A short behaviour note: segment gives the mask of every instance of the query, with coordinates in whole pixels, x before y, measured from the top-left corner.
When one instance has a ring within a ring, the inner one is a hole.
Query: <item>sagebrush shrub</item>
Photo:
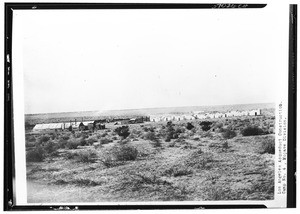
[[[109,133],[105,132],[99,136],[103,137],[106,137],[108,134]]]
[[[38,143],[41,144],[46,142],[50,140],[50,136],[48,135],[44,135],[39,138],[38,139]]]
[[[168,135],[165,140],[165,142],[170,142],[171,140],[172,139],[170,135]]]
[[[123,144],[123,145],[128,143],[130,140],[131,139],[125,138],[127,139],[122,139],[119,141],[118,142],[119,144]]]
[[[79,141],[81,146],[85,146],[89,144],[88,143],[85,138],[81,137]]]
[[[183,133],[185,132],[185,128],[181,127],[179,127],[175,129],[175,134],[179,135],[178,136]]]
[[[271,154],[275,154],[275,139],[267,139],[263,141],[262,141],[260,146],[259,149],[259,153],[262,154],[267,153]]]
[[[186,126],[187,129],[190,130],[194,128],[195,127],[191,124],[193,123],[188,122]]]
[[[84,150],[86,151],[82,151],[78,152],[78,154],[75,159],[80,162],[88,163],[93,162],[94,162],[97,157],[97,153],[95,151],[91,150]]]
[[[211,129],[212,122],[208,121],[202,121],[200,124],[201,128],[203,131],[207,131]]]
[[[88,136],[85,132],[77,132],[75,135],[76,139],[77,138],[85,139],[89,137]]]
[[[51,135],[51,139],[54,140],[56,139],[58,135],[55,133],[54,133],[49,134]]]
[[[149,130],[149,128],[147,127],[143,127],[143,131],[148,132]]]
[[[114,161],[112,157],[108,156],[104,156],[106,157],[103,157],[101,161],[104,165],[105,166],[108,168],[112,167],[117,166],[116,162]]]
[[[127,126],[122,126],[117,128],[114,130],[119,136],[120,136],[124,138],[124,139],[128,137],[130,133],[129,131],[129,127]]]
[[[50,141],[46,142],[43,146],[44,151],[48,154],[50,154],[56,152],[59,147],[59,146],[58,144],[53,142],[54,141]]]
[[[131,146],[127,145],[121,145],[119,146],[115,146],[112,150],[112,154],[115,159],[115,160],[120,161],[126,161],[135,160],[137,158],[138,154],[138,150],[135,148]]]
[[[59,148],[66,148],[66,146],[68,142],[67,140],[59,139],[58,144]]]
[[[166,142],[170,142],[172,138],[173,139],[177,139],[179,136],[179,134],[183,132],[183,130],[179,128],[178,128],[175,130],[173,126],[174,126],[170,120],[167,124],[167,126],[165,132],[165,140]]]
[[[106,137],[102,138],[100,140],[101,145],[102,144],[109,144],[107,143],[113,142],[113,140]]]
[[[140,130],[132,129],[131,133],[132,131],[132,135],[133,134],[137,136],[138,137],[141,133],[141,131]]]
[[[144,136],[145,139],[148,140],[155,142],[157,142],[159,140],[156,135],[155,133],[150,131],[151,132],[147,132]]]
[[[70,136],[68,135],[65,135],[61,136],[61,139],[64,140],[69,140],[70,138]]]
[[[185,161],[184,160],[184,164],[188,167],[200,169],[209,169],[211,166],[211,162],[212,164],[214,160],[213,158],[213,154],[211,153],[203,152],[201,151],[203,150],[199,149],[198,150],[191,153],[189,155]]]
[[[25,144],[26,148],[33,147],[35,147],[36,144],[35,140],[34,142],[27,141],[27,139]]]
[[[161,147],[162,145],[160,141],[158,139],[157,141],[155,141],[151,144],[155,147]]]
[[[91,145],[95,142],[98,142],[98,140],[97,136],[90,136],[90,137],[86,139],[87,144]]]
[[[236,135],[237,135],[235,131],[229,129],[225,129],[222,134],[223,138],[228,139],[230,139],[236,137]]]
[[[172,141],[174,142],[170,142],[168,145],[168,147],[174,147],[176,144],[176,142]]]
[[[42,162],[44,160],[45,156],[45,152],[41,146],[39,146],[35,148],[34,149],[27,152],[26,156],[26,160],[29,162]]]
[[[223,127],[223,123],[216,123],[215,126],[215,128],[219,128],[219,129]]]
[[[192,174],[193,172],[190,168],[185,166],[186,165],[180,164],[178,165],[174,165],[166,170],[165,170],[163,174],[170,176],[174,176],[175,177],[187,175]]]
[[[261,128],[254,126],[250,126],[248,127],[247,127],[241,131],[241,134],[244,136],[250,136],[261,135],[265,134],[263,130]]]
[[[77,149],[78,147],[79,145],[80,147],[81,142],[80,144],[80,139],[71,138],[73,139],[69,139],[66,144],[66,148],[71,149]]]
[[[173,125],[172,121],[168,121],[167,124],[167,126],[173,126]]]
[[[76,156],[77,158],[78,154],[79,153],[74,152],[70,152],[66,154],[66,158],[69,159],[75,159]]]
[[[211,132],[209,131],[207,131],[203,133],[202,132],[201,137],[206,138],[212,138],[213,136]]]
[[[26,136],[26,142],[35,142],[36,140],[37,139],[33,136]]]
[[[226,141],[222,143],[222,148],[224,149],[228,149],[229,147],[229,145],[227,141]]]
[[[95,149],[98,149],[103,147],[103,146],[100,142],[98,143],[94,143],[93,145]]]

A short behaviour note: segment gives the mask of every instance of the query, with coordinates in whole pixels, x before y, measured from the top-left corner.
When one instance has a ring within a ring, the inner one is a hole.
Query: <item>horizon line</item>
[[[71,111],[53,112],[35,113],[26,113],[23,115],[31,115],[48,114],[59,114],[68,113],[85,112],[94,112],[101,111],[99,112],[117,111],[127,111],[140,110],[155,109],[172,108],[177,108],[194,107],[198,107],[215,106],[222,106],[239,105],[247,105],[264,104],[275,104],[275,102],[267,102],[265,103],[247,103],[231,104],[227,104],[209,105],[201,105],[183,106],[178,106],[160,107],[155,107],[139,108],[117,109],[99,110],[91,110],[83,111],[85,110],[77,111]]]

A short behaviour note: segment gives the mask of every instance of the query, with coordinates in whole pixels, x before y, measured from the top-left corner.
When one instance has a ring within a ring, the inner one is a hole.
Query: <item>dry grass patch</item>
[[[151,200],[168,201],[182,201],[187,199],[189,193],[184,185],[176,185],[169,181],[157,176],[157,175],[145,172],[129,172],[122,176],[119,182],[114,189],[114,190],[118,192],[122,192],[125,198],[129,197],[133,194],[138,194],[142,198],[147,199],[151,198]]]
[[[258,149],[258,153],[262,154],[267,153],[271,154],[275,154],[275,137],[265,137],[267,138],[263,138]]]
[[[189,175],[193,173],[193,171],[191,167],[188,167],[182,164],[175,164],[165,170],[162,174],[163,175],[176,177]]]
[[[184,158],[183,162],[186,167],[190,167],[196,169],[206,169],[204,170],[210,169],[213,165],[214,161],[213,154],[208,152],[202,152],[202,150],[201,149],[197,149],[196,151],[191,152]]]

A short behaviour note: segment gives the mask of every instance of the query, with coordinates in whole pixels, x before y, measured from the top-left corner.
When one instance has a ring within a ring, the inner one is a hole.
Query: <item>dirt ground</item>
[[[152,201],[190,201],[221,200],[274,200],[274,153],[263,150],[265,143],[275,141],[274,133],[270,132],[253,136],[243,136],[241,130],[249,125],[257,125],[263,129],[270,128],[274,122],[274,118],[264,117],[248,117],[243,119],[217,120],[213,121],[210,130],[206,131],[201,130],[200,121],[190,121],[194,127],[190,130],[186,129],[188,121],[183,121],[173,124],[175,132],[179,129],[178,136],[171,139],[166,138],[170,129],[166,122],[158,123],[128,124],[130,135],[125,138],[117,135],[112,126],[107,129],[83,134],[78,132],[73,133],[63,132],[59,133],[27,134],[27,154],[41,144],[48,153],[44,155],[42,160],[27,161],[27,194],[29,203],[82,202]],[[224,129],[234,130],[235,136],[224,137]],[[81,144],[74,148],[68,145],[79,138]],[[46,135],[51,136],[47,139],[43,141],[41,137]]]

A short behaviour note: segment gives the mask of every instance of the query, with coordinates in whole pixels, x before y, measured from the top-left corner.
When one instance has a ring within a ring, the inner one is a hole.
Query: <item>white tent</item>
[[[33,129],[34,130],[45,130],[49,129],[50,130],[61,129],[63,128],[63,124],[61,123],[50,123],[48,124],[36,124]]]

